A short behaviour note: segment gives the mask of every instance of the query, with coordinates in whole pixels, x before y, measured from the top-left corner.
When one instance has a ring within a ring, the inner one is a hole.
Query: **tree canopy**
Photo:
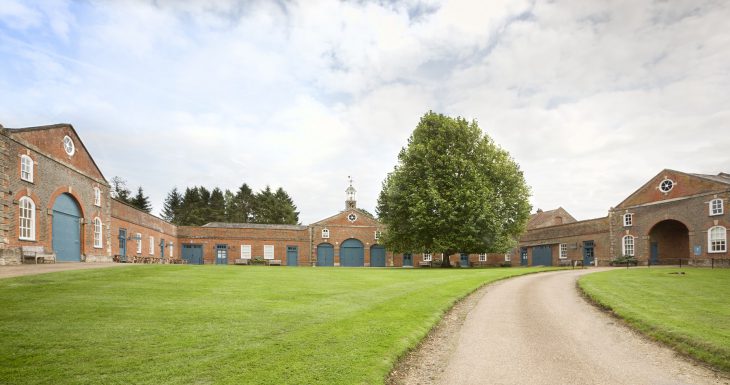
[[[382,237],[386,247],[397,252],[443,252],[445,256],[460,252],[470,253],[505,252],[511,248],[523,230],[530,214],[529,190],[517,163],[487,135],[483,133],[475,121],[469,122],[460,117],[454,118],[428,111],[421,119],[408,141],[408,145],[399,152],[397,165],[384,181],[376,209],[380,220],[388,228]]]

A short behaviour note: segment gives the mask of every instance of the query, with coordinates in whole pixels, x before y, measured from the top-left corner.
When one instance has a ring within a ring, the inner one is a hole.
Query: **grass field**
[[[0,280],[0,384],[380,384],[402,352],[416,345],[452,303],[485,283],[510,276],[538,271],[532,268],[492,269],[396,269],[284,268],[225,266],[174,266],[164,265],[63,272]]]
[[[713,269],[689,268],[680,270],[676,268],[636,268],[591,274],[580,278],[579,286],[593,299],[600,304],[612,310],[630,324],[651,337],[670,345],[679,351],[705,362],[730,373],[730,269]],[[673,274],[679,271],[684,271],[685,275]]]

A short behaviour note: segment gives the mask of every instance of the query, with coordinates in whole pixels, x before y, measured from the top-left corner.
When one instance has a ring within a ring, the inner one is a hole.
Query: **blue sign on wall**
[[[694,255],[696,256],[700,256],[702,252],[702,247],[700,245],[696,245],[695,247],[694,245]]]

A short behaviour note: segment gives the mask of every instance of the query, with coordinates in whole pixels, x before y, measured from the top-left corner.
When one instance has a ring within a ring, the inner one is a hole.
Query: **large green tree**
[[[378,199],[377,210],[380,221],[388,227],[383,239],[386,247],[398,252],[441,252],[446,256],[459,252],[472,253],[505,252],[511,248],[527,222],[530,213],[529,190],[517,163],[487,135],[483,133],[475,121],[469,122],[460,117],[454,118],[430,112],[423,116],[408,141],[407,146],[400,151],[395,169],[386,177]],[[445,257],[442,265],[449,265]]]
[[[162,218],[172,223],[176,224],[180,224],[180,214],[183,198],[183,197],[175,186],[167,195],[164,202],[163,209],[161,213]]]

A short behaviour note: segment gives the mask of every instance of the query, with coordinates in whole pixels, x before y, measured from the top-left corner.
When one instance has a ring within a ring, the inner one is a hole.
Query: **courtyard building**
[[[394,253],[382,246],[383,225],[367,211],[357,207],[356,191],[351,181],[345,192],[345,209],[310,225],[278,225],[243,223],[210,223],[203,226],[177,226],[111,197],[109,184],[71,124],[56,124],[29,128],[0,128],[0,249],[0,265],[23,263],[23,247],[55,254],[56,262],[106,262],[115,261],[160,263],[185,261],[194,264],[229,264],[258,262],[291,266],[392,267],[428,267],[447,257],[453,266],[505,266],[561,265],[580,261],[587,265],[603,265],[620,256],[634,257],[642,264],[672,263],[682,257],[690,263],[706,264],[713,260],[728,261],[727,232],[730,221],[726,206],[730,197],[730,174],[715,175],[693,174],[670,170],[662,171],[600,218],[578,221],[563,208],[547,211],[538,210],[531,218],[515,249],[508,253],[458,253],[449,256],[421,251]]]

